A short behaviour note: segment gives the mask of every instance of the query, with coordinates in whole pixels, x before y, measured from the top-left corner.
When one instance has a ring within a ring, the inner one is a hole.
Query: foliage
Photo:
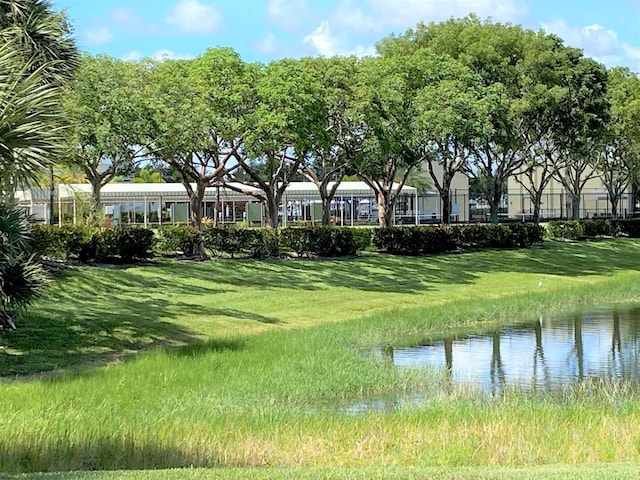
[[[14,316],[17,312],[27,306],[37,297],[41,294],[46,283],[46,277],[40,266],[28,252],[27,247],[30,233],[26,215],[23,209],[9,203],[0,203],[0,328],[15,328]]]
[[[202,241],[202,236],[201,232],[191,226],[181,225],[172,225],[170,226],[162,226],[157,231],[157,250],[164,253],[175,252],[180,252],[187,256],[192,256],[197,254],[199,250],[199,246]]]
[[[315,255],[327,257],[352,256],[356,254],[358,246],[356,242],[355,233],[355,229],[344,227],[323,227],[313,227],[291,228],[286,229],[281,232],[282,245],[289,248],[298,254],[306,256]]]
[[[604,219],[593,219],[581,221],[552,221],[548,223],[546,227],[547,235],[552,238],[558,239],[577,240],[588,238],[593,238],[603,236],[615,237],[622,233],[631,236],[629,233],[634,231],[634,226],[640,222],[632,221]]]
[[[399,255],[417,255],[442,253],[459,249],[509,248],[526,247],[542,242],[543,236],[543,228],[533,224],[514,223],[506,225],[500,224],[480,224],[445,226],[418,226],[385,228],[374,230],[373,242],[377,249],[384,252]]]
[[[203,230],[203,235],[205,248],[215,252],[225,253],[232,258],[239,256],[254,258],[269,257],[274,257],[279,255],[279,244],[277,232],[271,229],[253,229],[229,227],[225,227],[219,228],[211,226],[205,226]]]
[[[30,241],[30,249],[36,256],[44,256],[61,259],[69,259],[76,258],[82,262],[107,261],[113,261],[128,262],[142,260],[153,256],[153,249],[156,239],[152,230],[140,228],[127,228],[103,229],[91,226],[67,226],[59,227],[53,226],[40,225],[34,226]]]

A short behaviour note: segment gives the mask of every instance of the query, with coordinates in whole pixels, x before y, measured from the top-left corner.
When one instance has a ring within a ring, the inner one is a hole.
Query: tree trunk
[[[377,197],[378,213],[379,226],[383,228],[392,226],[393,207],[392,202],[389,201],[389,192],[377,192],[376,197]]]
[[[440,193],[441,205],[442,212],[441,210],[441,224],[450,224],[450,215],[451,211],[450,206],[450,193],[449,189],[445,189],[444,186]]]
[[[533,211],[532,220],[536,225],[539,224],[540,220],[541,207],[542,197],[542,190],[540,190],[535,192],[533,204]]]
[[[502,197],[502,193],[501,189],[494,187],[489,195],[490,217],[490,221],[492,224],[499,223],[499,210],[500,204]]]
[[[572,202],[572,220],[579,220],[580,218],[580,195],[571,194],[570,195]]]
[[[49,193],[48,216],[48,224],[53,226],[54,222],[54,213],[55,193],[54,170],[53,165],[49,165]],[[57,213],[60,215],[63,213],[59,212]]]
[[[611,215],[614,219],[618,217],[618,206],[620,198],[620,196],[618,195],[610,195],[610,197]]]
[[[90,223],[97,223],[97,216],[100,209],[101,202],[101,198],[102,178],[98,176],[91,179],[92,193],[92,202],[90,212]]]
[[[321,193],[322,207],[322,216],[321,223],[324,227],[330,225],[331,209],[331,199]]]
[[[196,184],[196,189],[190,197],[190,215],[191,225],[200,231],[202,227],[202,216],[203,202],[205,190],[205,186],[200,184]]]
[[[279,207],[279,203],[278,198],[272,194],[268,194],[265,203],[265,209],[266,223],[269,227],[273,229],[277,229],[279,224],[279,217],[278,213]],[[286,210],[286,205],[282,208]],[[283,215],[286,215],[286,212],[283,212]]]

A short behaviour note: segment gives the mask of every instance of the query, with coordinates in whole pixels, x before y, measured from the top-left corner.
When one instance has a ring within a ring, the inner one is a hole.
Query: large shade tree
[[[234,175],[233,179],[251,188],[245,188],[234,185],[226,186],[252,196],[264,203],[267,226],[274,228],[279,225],[279,211],[287,185],[300,175],[300,167],[316,146],[325,143],[326,123],[324,89],[318,78],[300,61],[287,59],[272,62],[262,69],[256,81],[255,104],[248,115],[243,138],[243,148],[238,150],[237,160],[242,169],[242,175]]]
[[[361,112],[363,124],[360,134],[363,138],[363,152],[352,163],[352,167],[360,178],[371,188],[375,195],[378,211],[378,221],[381,228],[393,225],[394,208],[405,184],[414,171],[419,168],[426,158],[426,150],[421,138],[417,135],[415,119],[417,115],[416,83],[421,83],[424,76],[433,75],[433,62],[412,61],[396,56],[380,56],[363,59],[358,74],[358,107]]]
[[[598,176],[598,153],[606,140],[607,128],[610,116],[610,105],[607,96],[607,71],[603,65],[590,58],[580,58],[572,69],[563,72],[566,92],[559,105],[566,116],[566,122],[570,127],[569,131],[559,138],[560,153],[556,177],[564,187],[568,198],[568,215],[573,219],[579,219],[582,193],[585,186],[589,180]]]
[[[148,150],[144,142],[151,128],[149,115],[145,113],[150,108],[143,93],[148,81],[148,71],[143,63],[124,61],[103,55],[93,56],[86,54],[82,58],[75,78],[63,104],[65,113],[72,126],[66,132],[67,161],[70,165],[81,169],[92,188],[92,205],[91,212],[94,219],[99,209],[101,198],[101,189],[118,175],[125,175],[133,171],[135,163],[147,155]]]
[[[357,78],[358,60],[354,57],[317,57],[302,60],[310,71],[319,79],[323,89],[323,111],[325,126],[324,136],[320,131],[309,155],[302,163],[300,167],[305,179],[316,185],[322,204],[322,225],[330,224],[331,206],[337,190],[345,175],[353,172],[353,165],[357,158],[363,153],[364,129],[362,114],[358,109],[356,100],[357,96],[355,79]]]
[[[190,199],[190,223],[197,228],[201,227],[203,215],[202,208],[206,187],[221,187],[226,177],[239,167],[237,158],[244,141],[245,121],[248,110],[253,103],[253,67],[243,62],[236,52],[228,48],[209,49],[205,54],[194,60],[165,60],[154,65],[147,100],[153,107],[153,130],[148,142],[154,157],[160,159],[178,173]]]
[[[640,168],[640,78],[627,68],[618,67],[610,70],[608,76],[607,96],[611,107],[611,116],[606,126],[604,139],[601,143],[596,162],[597,169],[600,173],[604,185],[607,190],[610,204],[610,214],[616,218],[620,213],[619,208],[623,193],[632,181],[637,178]]]

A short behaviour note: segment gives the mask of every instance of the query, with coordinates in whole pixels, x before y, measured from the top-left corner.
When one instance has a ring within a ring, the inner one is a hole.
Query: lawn
[[[0,423],[0,471],[12,473],[104,470],[97,473],[29,475],[14,478],[293,478],[300,475],[321,478],[441,478],[550,478],[622,478],[636,469],[640,446],[640,402],[635,388],[591,386],[545,397],[513,391],[492,399],[467,391],[437,394],[424,404],[351,416],[345,409],[350,403],[434,389],[441,380],[439,373],[422,369],[398,370],[365,353],[377,345],[398,345],[438,338],[446,333],[487,330],[496,326],[585,307],[614,303],[640,303],[638,262],[640,241],[622,239],[573,244],[547,242],[543,248],[410,258],[373,254],[347,260],[313,260],[176,262],[168,259],[128,268],[90,267],[67,269],[52,285],[15,332],[0,332],[0,371],[5,378],[1,384],[0,407],[6,413]],[[204,470],[151,471],[147,470],[204,466]]]

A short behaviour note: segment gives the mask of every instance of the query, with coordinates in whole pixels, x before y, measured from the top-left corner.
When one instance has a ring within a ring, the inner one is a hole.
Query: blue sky
[[[474,11],[481,19],[490,17],[495,21],[516,23],[535,30],[541,29],[558,34],[570,45],[583,48],[586,54],[609,66],[624,65],[640,73],[640,0],[52,0],[55,9],[65,9],[72,22],[80,48],[93,54],[102,53],[125,59],[148,57],[190,58],[200,55],[208,48],[218,46],[231,46],[247,61],[267,61],[273,59],[311,55],[355,54],[362,55],[371,53],[376,41],[392,33],[400,33],[420,22],[440,21],[452,16],[459,17]]]

